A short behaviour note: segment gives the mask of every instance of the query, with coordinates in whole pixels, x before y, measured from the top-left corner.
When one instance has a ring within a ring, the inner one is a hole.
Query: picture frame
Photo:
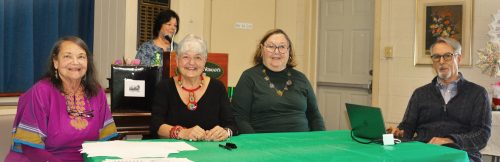
[[[462,47],[462,60],[460,64],[462,66],[472,66],[471,44],[472,38],[472,28],[473,0],[416,0],[416,15],[414,65],[432,65],[432,61],[430,58],[431,52],[429,49],[438,37],[452,37],[461,43]]]

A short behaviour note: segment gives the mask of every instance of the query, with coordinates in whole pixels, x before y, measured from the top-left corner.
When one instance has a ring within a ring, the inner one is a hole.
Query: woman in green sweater
[[[304,74],[294,69],[296,65],[295,60],[295,55],[292,47],[292,43],[286,33],[280,29],[272,29],[261,40],[255,52],[253,61],[255,66],[244,71],[239,80],[235,88],[235,92],[232,101],[233,107],[235,111],[235,119],[241,133],[287,132],[292,132],[315,131],[325,130],[323,119],[318,109],[316,98],[310,83]]]

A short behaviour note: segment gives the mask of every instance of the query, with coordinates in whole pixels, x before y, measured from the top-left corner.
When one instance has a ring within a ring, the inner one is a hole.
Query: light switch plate
[[[393,47],[391,46],[387,46],[386,48],[385,46],[384,53],[384,57],[387,58],[392,58],[393,56]]]

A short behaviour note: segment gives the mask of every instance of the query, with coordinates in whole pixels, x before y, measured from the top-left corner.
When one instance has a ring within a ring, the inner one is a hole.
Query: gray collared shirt
[[[444,100],[446,104],[448,103],[450,99],[454,97],[457,93],[457,84],[460,79],[460,77],[456,80],[447,85],[444,84],[442,80],[438,77],[436,85],[439,89]]]

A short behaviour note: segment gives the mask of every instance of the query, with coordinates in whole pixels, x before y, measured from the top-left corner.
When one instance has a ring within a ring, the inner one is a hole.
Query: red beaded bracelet
[[[175,126],[173,126],[170,130],[170,138],[177,139],[179,139],[179,134],[182,129],[184,129],[184,127],[177,125]]]

